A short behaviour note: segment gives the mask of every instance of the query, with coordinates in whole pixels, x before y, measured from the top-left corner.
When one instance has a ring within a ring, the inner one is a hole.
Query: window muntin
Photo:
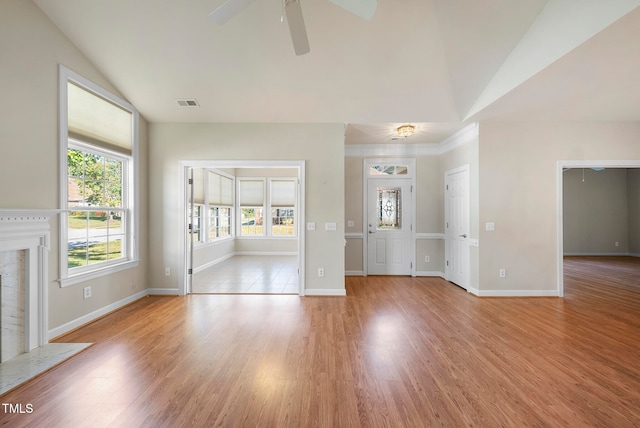
[[[128,159],[120,155],[100,151],[78,144],[70,143],[67,155],[67,206],[70,211],[67,216],[67,268],[71,271],[82,271],[81,267],[125,259],[127,255],[126,234],[126,208],[123,204],[123,185],[125,177],[123,173],[127,168]]]
[[[228,207],[214,207],[209,208],[210,227],[209,228],[209,241],[213,240],[232,236],[231,223],[232,208]]]
[[[271,233],[272,236],[295,236],[295,208],[272,208],[271,213],[272,222]]]

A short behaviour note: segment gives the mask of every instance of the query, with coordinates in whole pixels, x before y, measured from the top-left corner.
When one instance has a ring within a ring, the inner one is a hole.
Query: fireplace
[[[0,210],[0,325],[1,329],[0,346],[1,363],[7,361],[21,354],[29,352],[47,343],[48,319],[47,311],[48,259],[50,226],[49,219],[56,211],[30,210]]]

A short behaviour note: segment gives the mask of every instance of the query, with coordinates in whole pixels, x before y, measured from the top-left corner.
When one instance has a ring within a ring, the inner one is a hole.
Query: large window
[[[263,217],[265,198],[265,181],[262,179],[239,179],[239,186],[240,225],[239,232],[239,236],[264,236],[266,232],[264,228],[264,215]]]
[[[208,173],[208,194],[209,216],[209,241],[232,236],[232,218],[234,198],[233,197],[233,179],[217,172],[209,170]]]
[[[60,107],[61,169],[62,181],[61,204],[63,211],[61,218],[61,260],[62,286],[67,285],[96,276],[134,266],[137,262],[137,248],[134,231],[137,223],[135,208],[137,132],[138,114],[132,106],[62,66],[60,70]]]
[[[260,237],[264,236],[277,237],[296,236],[296,228],[297,179],[289,178],[238,178],[238,204],[240,208],[238,234],[242,236]]]
[[[270,179],[270,197],[271,219],[271,236],[295,236],[295,217],[296,193],[296,180],[290,179]]]

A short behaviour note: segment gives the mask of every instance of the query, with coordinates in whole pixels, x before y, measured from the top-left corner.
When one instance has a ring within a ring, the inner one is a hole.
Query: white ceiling
[[[405,122],[416,125],[417,134],[405,141],[412,143],[439,143],[472,121],[488,119],[531,120],[640,120],[640,0],[483,0],[379,0],[376,14],[367,22],[325,0],[301,0],[311,53],[295,57],[286,23],[280,24],[281,0],[258,0],[222,27],[207,17],[224,0],[33,0],[55,24],[150,122],[254,122],[347,123],[347,144],[389,143],[394,128]],[[200,108],[180,108],[175,99],[196,98]]]

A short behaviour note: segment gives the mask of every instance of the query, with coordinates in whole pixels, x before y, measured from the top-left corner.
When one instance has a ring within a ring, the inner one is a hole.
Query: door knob
[[[458,236],[465,238],[468,236],[465,234],[463,234]]]

